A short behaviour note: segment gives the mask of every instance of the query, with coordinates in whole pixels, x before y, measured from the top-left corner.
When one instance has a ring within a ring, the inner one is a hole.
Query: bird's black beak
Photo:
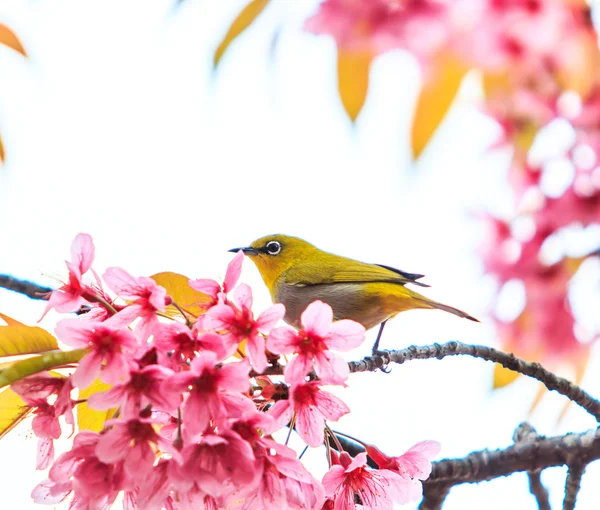
[[[231,252],[236,253],[241,250],[242,251],[246,254],[250,255],[259,253],[259,250],[249,247],[242,247],[238,248],[234,248],[227,251]]]

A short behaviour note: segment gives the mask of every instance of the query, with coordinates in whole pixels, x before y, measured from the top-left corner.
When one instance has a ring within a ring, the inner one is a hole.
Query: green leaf
[[[76,349],[78,350],[64,351],[58,350],[54,351],[50,351],[43,354],[15,362],[0,372],[0,388],[4,387],[30,375],[54,368],[78,362],[89,351],[86,349]]]
[[[105,410],[101,411],[91,408],[84,402],[77,405],[77,421],[80,430],[91,430],[97,432],[103,431],[105,422],[116,414],[116,409]],[[87,399],[93,394],[111,389],[111,385],[104,383],[97,378],[88,388],[79,391],[79,399]]]
[[[270,0],[252,0],[240,13],[231,25],[228,31],[215,52],[213,59],[213,66],[216,68],[229,46],[244,30],[250,26],[253,21],[257,18],[268,4]]]
[[[0,392],[0,439],[6,435],[11,430],[23,420],[24,420],[31,411],[31,407],[27,406],[20,396],[11,389],[8,388]]]
[[[0,357],[44,352],[58,349],[57,341],[52,335],[42,328],[23,325],[5,316],[1,317],[10,324],[6,326],[0,326]]]

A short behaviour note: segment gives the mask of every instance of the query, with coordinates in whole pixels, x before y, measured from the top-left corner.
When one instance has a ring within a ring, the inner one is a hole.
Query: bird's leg
[[[381,323],[380,326],[376,339],[375,343],[373,344],[372,351],[372,356],[376,355],[379,347],[379,345],[383,330],[388,319],[387,319]]]

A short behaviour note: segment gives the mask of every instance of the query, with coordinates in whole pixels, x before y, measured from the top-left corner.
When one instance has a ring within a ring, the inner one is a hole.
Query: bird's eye
[[[271,241],[267,243],[265,248],[266,248],[267,253],[271,255],[278,255],[281,250],[281,245],[279,242],[275,241]]]

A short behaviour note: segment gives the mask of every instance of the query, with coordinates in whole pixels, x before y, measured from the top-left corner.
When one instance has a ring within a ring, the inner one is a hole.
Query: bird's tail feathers
[[[426,307],[442,310],[455,315],[459,317],[464,318],[476,322],[480,322],[479,320],[472,316],[461,310],[438,302],[430,300],[425,299],[421,300],[428,305],[430,305]]]

